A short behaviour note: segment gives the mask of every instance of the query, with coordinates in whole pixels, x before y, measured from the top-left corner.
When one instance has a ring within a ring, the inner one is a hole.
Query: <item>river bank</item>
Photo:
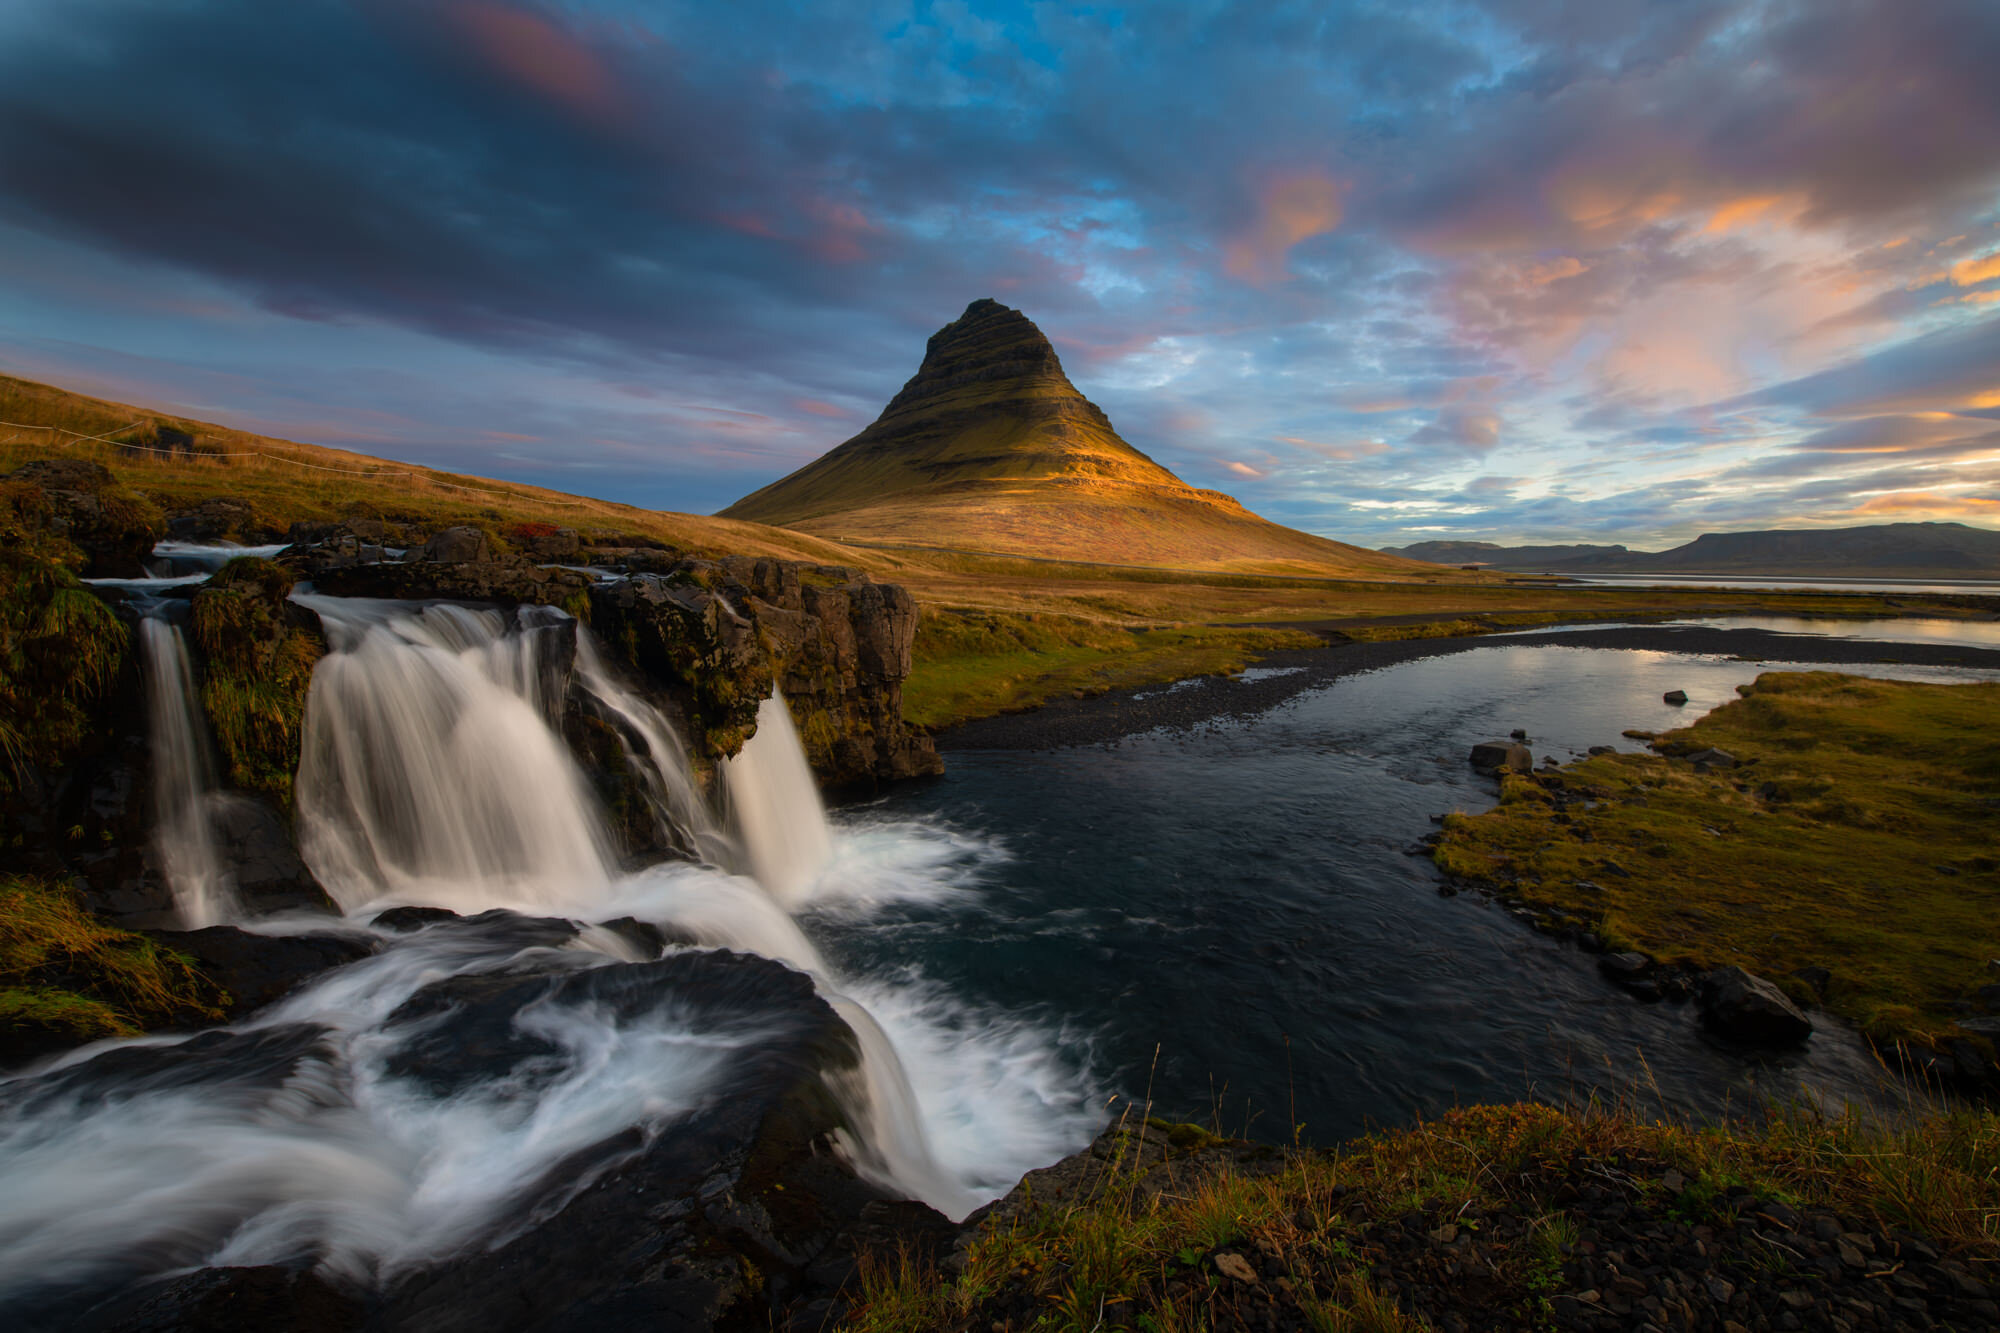
[[[1224,719],[1249,717],[1342,677],[1490,647],[1500,643],[1710,655],[1753,662],[1848,665],[1962,666],[2000,670],[2000,650],[1943,643],[1890,643],[1694,625],[1603,625],[1373,642],[1331,642],[1322,647],[1277,650],[1257,657],[1254,666],[1238,675],[1192,677],[1167,685],[1149,685],[1075,698],[1057,698],[1030,710],[967,721],[934,734],[940,751],[981,749],[1037,750],[1114,741],[1163,727],[1184,728]]]

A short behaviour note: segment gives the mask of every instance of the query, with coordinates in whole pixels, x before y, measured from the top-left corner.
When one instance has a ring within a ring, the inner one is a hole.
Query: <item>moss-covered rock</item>
[[[254,557],[240,557],[227,565],[194,595],[191,614],[194,636],[206,669],[201,698],[230,786],[271,796],[288,806],[299,761],[306,698],[314,666],[326,650],[315,617],[287,599],[295,577],[286,567]]]
[[[129,650],[129,634],[109,608],[77,580],[77,570],[89,567],[90,557],[75,543],[76,527],[64,519],[60,503],[29,474],[42,465],[31,463],[0,483],[0,793],[13,793],[40,773],[66,763],[96,726],[93,710],[117,677]]]

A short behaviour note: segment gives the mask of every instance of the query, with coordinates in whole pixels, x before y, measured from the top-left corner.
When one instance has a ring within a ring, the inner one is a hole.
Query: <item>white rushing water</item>
[[[213,820],[218,800],[208,739],[183,632],[161,614],[147,614],[138,624],[147,689],[155,823],[155,844],[183,926],[190,929],[219,924],[240,915],[233,877],[223,862],[215,840]]]
[[[382,952],[329,974],[234,1029],[282,1056],[180,1059],[181,1037],[98,1044],[0,1086],[0,1293],[88,1278],[112,1265],[124,1278],[198,1265],[314,1261],[327,1273],[366,1283],[490,1240],[531,1202],[546,1211],[616,1162],[576,1170],[575,1155],[633,1126],[667,1135],[764,1036],[755,1017],[692,1016],[671,1003],[624,1021],[594,1005],[529,1004],[514,1024],[562,1053],[542,1076],[439,1091],[395,1064],[424,1022],[390,1017],[423,987],[457,976],[535,967],[588,970],[647,957],[610,929],[542,939],[513,919],[393,935],[364,923],[391,904],[439,905],[468,916],[496,907],[596,924],[631,916],[707,946],[758,954],[803,971],[859,1038],[861,1066],[830,1081],[853,1129],[844,1146],[860,1174],[957,1217],[1084,1141],[1096,1127],[1096,1100],[1051,1035],[961,1003],[917,976],[843,976],[812,942],[794,912],[864,916],[894,902],[945,903],[977,893],[980,862],[1005,855],[989,844],[925,824],[859,823],[849,833],[829,826],[781,700],[761,708],[759,732],[726,773],[737,837],[708,809],[670,725],[605,667],[582,629],[558,614],[300,596],[324,620],[333,650],[315,671],[296,792],[303,854],[347,917],[318,924],[381,937]],[[659,817],[699,859],[622,869],[590,784],[561,740],[559,711],[573,679],[579,696],[618,731]],[[108,1080],[89,1061],[121,1048],[171,1064],[129,1084]],[[157,672],[155,689],[191,695],[171,626],[159,621],[148,654],[180,669]],[[218,893],[202,911],[225,919],[237,909]],[[155,717],[196,716],[155,697]],[[198,734],[162,749],[199,754]]]

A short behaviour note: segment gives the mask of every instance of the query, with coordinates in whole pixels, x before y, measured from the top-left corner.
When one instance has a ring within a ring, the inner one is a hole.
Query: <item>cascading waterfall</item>
[[[216,794],[206,732],[183,632],[167,619],[164,605],[154,605],[140,618],[139,633],[147,690],[155,815],[155,842],[183,926],[191,929],[220,924],[241,915],[234,882],[219,853],[212,825]]]
[[[729,1070],[771,1038],[755,994],[697,1013],[671,1001],[621,1017],[596,1005],[525,1005],[511,1025],[552,1049],[532,1076],[439,1091],[405,1065],[430,1024],[399,1011],[428,987],[486,976],[583,974],[640,960],[626,937],[602,925],[628,916],[709,947],[761,955],[803,972],[858,1038],[860,1066],[828,1077],[852,1129],[844,1144],[860,1175],[956,1216],[1084,1140],[1095,1127],[1094,1099],[1048,1036],[1000,1016],[971,1009],[911,978],[841,977],[791,911],[871,912],[897,896],[944,902],[961,893],[969,843],[925,826],[877,825],[832,839],[780,700],[726,778],[733,806],[816,829],[818,856],[740,849],[705,806],[669,724],[607,671],[582,628],[558,613],[298,596],[323,619],[333,649],[315,671],[296,790],[303,854],[348,917],[318,927],[365,933],[384,947],[235,1026],[231,1058],[180,1036],[111,1043],[157,1071],[134,1084],[86,1047],[0,1085],[0,1303],[44,1285],[213,1265],[301,1264],[366,1285],[486,1242],[530,1207],[543,1216],[618,1162],[600,1146],[667,1134],[726,1086]],[[570,684],[615,723],[659,808],[701,858],[620,872],[594,795],[557,732]],[[158,716],[192,729],[162,743],[162,753],[200,755],[184,652],[170,623],[146,621]],[[400,936],[362,923],[390,904],[440,905],[470,917],[500,906],[518,911]],[[737,869],[758,856],[789,873],[783,899]],[[191,758],[177,791],[202,789]],[[904,1051],[922,1058],[913,1084]]]
[[[758,708],[756,732],[737,755],[723,764],[730,817],[738,831],[746,862],[744,868],[784,905],[793,908],[806,900],[813,884],[833,855],[824,806],[786,705],[775,690]]]

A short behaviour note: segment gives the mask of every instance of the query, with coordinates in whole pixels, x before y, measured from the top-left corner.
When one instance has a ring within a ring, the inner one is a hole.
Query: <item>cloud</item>
[[[1339,186],[1322,174],[1310,171],[1277,175],[1256,189],[1254,220],[1225,246],[1225,270],[1233,277],[1261,286],[1282,278],[1290,250],[1300,242],[1333,230],[1341,220],[1342,212]]]

